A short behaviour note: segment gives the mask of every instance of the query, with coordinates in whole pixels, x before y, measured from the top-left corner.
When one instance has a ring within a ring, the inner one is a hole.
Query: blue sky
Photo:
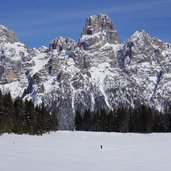
[[[59,36],[68,37],[72,38],[77,41],[80,37],[86,17],[100,13],[105,13],[109,15],[113,22],[117,30],[122,42],[123,42],[132,35],[135,31],[143,29],[150,34],[163,40],[171,43],[171,0],[112,0],[105,1],[103,0],[58,0],[21,0],[23,1],[15,0],[6,0],[0,2],[0,24],[4,25],[11,28],[16,32],[19,39],[30,47],[38,47],[44,45],[48,46],[49,42],[54,38]]]

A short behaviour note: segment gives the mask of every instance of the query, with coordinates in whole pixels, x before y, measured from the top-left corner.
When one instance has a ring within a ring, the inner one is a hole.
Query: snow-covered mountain
[[[152,37],[143,30],[135,32],[127,41],[122,44],[110,18],[104,14],[100,14],[96,16],[91,16],[87,18],[79,42],[76,42],[72,39],[60,37],[52,40],[48,48],[44,47],[29,49],[17,39],[14,32],[5,27],[0,25],[0,89],[4,92],[10,91],[13,97],[21,96],[21,97],[33,100],[35,104],[39,104],[43,102],[48,106],[50,110],[55,107],[58,109],[59,117],[59,129],[74,129],[74,114],[77,109],[83,111],[86,109],[96,110],[102,108],[111,109],[123,105],[134,107],[138,103],[145,103],[161,111],[167,102],[171,100],[171,44],[162,42],[161,40]]]

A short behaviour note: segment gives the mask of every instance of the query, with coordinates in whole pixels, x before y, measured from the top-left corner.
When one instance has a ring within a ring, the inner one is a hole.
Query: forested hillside
[[[170,104],[163,113],[153,110],[149,107],[145,105],[141,105],[134,109],[126,107],[119,108],[109,111],[103,109],[96,111],[87,110],[83,113],[77,111],[75,115],[75,129],[83,131],[92,131],[115,132],[138,132],[142,133],[159,132],[171,132],[171,109]],[[58,127],[58,110],[56,109],[51,112],[48,111],[45,106],[44,103],[39,106],[34,106],[34,103],[30,100],[31,101],[26,100],[24,101],[19,97],[13,100],[11,97],[10,93],[3,95],[0,91],[0,134],[7,133],[25,134],[36,135],[41,135],[44,133],[51,131],[56,131]]]
[[[50,131],[54,131],[57,130],[57,114],[55,109],[52,113],[48,112],[45,107],[44,104],[35,107],[32,101],[25,100],[24,102],[19,97],[14,100],[12,100],[10,93],[8,93],[4,95],[0,92],[0,133],[10,133],[23,134],[25,133],[33,135],[36,134],[42,134]]]

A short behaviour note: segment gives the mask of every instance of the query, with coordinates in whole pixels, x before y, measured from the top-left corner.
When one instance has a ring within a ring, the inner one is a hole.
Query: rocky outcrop
[[[0,26],[0,43],[6,41],[4,42],[8,42],[13,43],[18,41],[16,37],[15,32],[14,32],[11,30],[1,25]]]
[[[61,50],[69,51],[73,51],[76,47],[76,42],[73,40],[69,38],[66,38],[61,37],[57,38],[51,41],[49,48],[49,50],[55,49],[59,52],[63,51]]]
[[[91,16],[86,19],[86,22],[84,27],[83,30],[79,44],[79,46],[83,48],[85,50],[91,49],[103,47],[102,46],[107,43],[114,44],[119,44],[120,42],[120,40],[116,31],[111,20],[107,15],[103,14],[100,14],[96,16]]]

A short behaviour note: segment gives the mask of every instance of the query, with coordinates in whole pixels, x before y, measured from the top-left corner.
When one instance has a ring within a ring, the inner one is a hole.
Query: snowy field
[[[15,135],[11,135],[5,134],[0,137],[0,171],[171,171],[171,134],[132,134],[110,133],[75,132],[59,131],[59,132],[48,134],[41,136]],[[101,144],[103,145],[103,149],[99,149]]]

